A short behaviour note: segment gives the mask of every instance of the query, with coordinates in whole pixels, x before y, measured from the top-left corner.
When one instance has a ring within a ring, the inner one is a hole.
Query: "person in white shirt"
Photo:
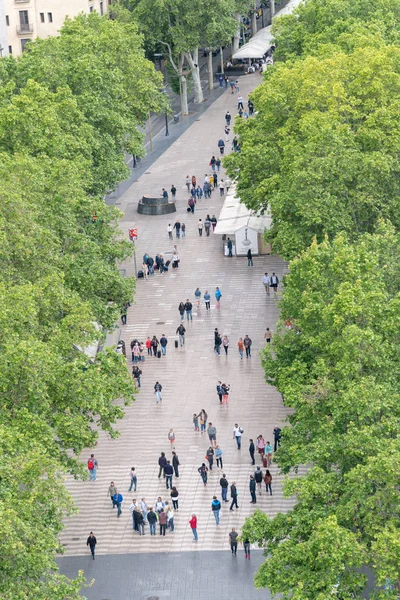
[[[244,109],[243,100],[243,98],[240,94],[238,97],[238,103],[237,107],[239,111],[240,107],[242,109]]]
[[[173,233],[172,235],[173,229],[173,228],[171,224],[168,224],[167,231],[170,239],[173,239]]]
[[[236,423],[233,430],[233,436],[236,440],[238,450],[242,449],[241,448],[241,438],[243,431],[243,429]]]
[[[263,284],[265,288],[267,294],[269,295],[270,291],[270,278],[268,275],[268,273],[265,273],[262,279]]]

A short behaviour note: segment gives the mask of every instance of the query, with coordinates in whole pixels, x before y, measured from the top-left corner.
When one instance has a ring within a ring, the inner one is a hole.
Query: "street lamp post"
[[[168,112],[166,107],[165,114],[165,136],[169,136],[169,135]],[[163,54],[159,53],[154,53],[154,57],[158,59],[159,63],[159,69],[162,74],[162,60]],[[167,72],[165,69],[165,76],[163,73],[165,81],[165,87],[167,84]],[[167,94],[166,86],[163,90],[163,93]]]

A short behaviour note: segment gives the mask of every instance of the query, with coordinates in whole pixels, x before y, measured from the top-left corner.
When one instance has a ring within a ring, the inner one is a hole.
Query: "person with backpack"
[[[232,118],[230,113],[228,110],[225,115],[225,122],[226,126],[228,126],[229,127],[231,122],[231,118]]]
[[[97,461],[94,456],[94,454],[91,454],[91,455],[87,462],[87,465],[89,473],[89,480],[92,481],[96,481],[97,475],[98,462]]]
[[[220,154],[223,155],[224,153],[225,143],[223,139],[221,137],[218,142],[218,148],[219,146]]]
[[[157,355],[157,351],[159,342],[156,336],[153,336],[152,341],[152,346],[153,356],[156,357]]]
[[[219,520],[220,520],[219,516],[221,508],[221,504],[220,502],[214,494],[213,498],[212,505],[211,503],[212,512],[214,516],[216,523],[216,525],[219,525]]]
[[[261,494],[261,489],[263,478],[263,472],[262,472],[260,467],[258,465],[254,473],[254,476],[255,482],[259,491],[259,494]]]

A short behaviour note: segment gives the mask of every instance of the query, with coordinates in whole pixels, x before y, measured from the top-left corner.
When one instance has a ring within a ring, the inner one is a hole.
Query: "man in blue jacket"
[[[117,517],[119,518],[122,512],[122,503],[124,499],[121,493],[117,492],[119,491],[117,490],[113,497],[115,505],[117,506]]]
[[[212,506],[211,504],[213,514],[217,525],[219,525],[219,515],[221,507],[221,503],[220,502],[215,495],[213,497]]]
[[[166,489],[172,489],[172,477],[174,473],[174,470],[172,465],[171,465],[169,460],[168,459],[167,463],[164,468],[164,472],[166,480]]]

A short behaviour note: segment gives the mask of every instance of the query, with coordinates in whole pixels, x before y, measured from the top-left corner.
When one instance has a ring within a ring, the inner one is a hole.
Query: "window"
[[[53,21],[52,13],[50,12],[48,12],[48,22],[50,23],[54,22]]]
[[[26,38],[28,39],[21,39],[21,47],[23,53],[24,50],[26,45],[30,40],[31,42],[30,38]]]
[[[11,56],[12,54],[12,46],[10,46],[8,47],[9,53]]]
[[[9,16],[10,15],[6,15],[6,25],[8,26],[10,25]]]
[[[93,6],[90,6],[89,10],[91,14],[93,11]]]
[[[23,32],[29,32],[29,19],[28,10],[21,10],[19,12],[20,30]]]
[[[44,13],[40,13],[40,22],[43,23],[45,22],[45,17]]]
[[[103,2],[100,2],[100,15],[103,16],[104,14]]]

